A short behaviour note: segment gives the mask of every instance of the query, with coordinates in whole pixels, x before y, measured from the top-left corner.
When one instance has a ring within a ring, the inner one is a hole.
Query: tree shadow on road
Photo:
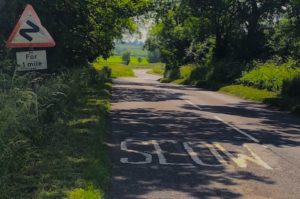
[[[153,198],[211,198],[215,197],[226,198],[240,198],[244,196],[239,189],[242,183],[252,183],[268,191],[269,186],[276,186],[277,184],[263,172],[254,173],[243,169],[237,169],[231,170],[223,166],[215,168],[195,165],[181,144],[185,142],[203,142],[211,144],[216,142],[226,146],[230,145],[239,150],[243,150],[244,143],[254,143],[245,136],[237,132],[227,125],[213,118],[208,118],[203,112],[232,115],[252,119],[260,119],[260,124],[251,124],[256,125],[256,129],[241,129],[267,144],[272,144],[279,147],[289,146],[294,147],[300,146],[300,142],[292,136],[299,136],[299,121],[288,114],[265,108],[256,103],[244,102],[219,106],[198,106],[201,111],[187,103],[176,110],[161,110],[148,108],[116,109],[111,112],[112,124],[112,132],[109,145],[113,164],[113,186],[110,198],[118,199]],[[185,95],[181,90],[187,90],[183,87],[148,83],[135,83],[124,81],[117,84],[113,91],[113,103],[128,102],[164,102],[183,99]],[[131,161],[140,161],[145,158],[139,154],[129,154],[120,149],[120,142],[129,139],[143,141],[156,140],[166,152],[166,158],[171,162],[192,163],[196,168],[185,168],[181,166],[168,166],[159,164],[159,160],[153,149],[136,145],[130,146],[153,155],[153,163],[143,165],[121,164],[119,159],[126,157]],[[197,151],[205,161],[213,161],[214,156],[203,149],[198,148]],[[273,126],[283,133],[276,133],[266,130],[265,126]],[[176,147],[169,146],[164,142],[175,141]],[[227,149],[231,154],[237,155],[235,150]],[[173,89],[171,92],[163,89]]]
[[[159,191],[169,191],[174,194],[174,198],[180,198],[180,194],[186,198],[209,198],[213,197],[230,198],[238,198],[242,197],[241,193],[237,190],[238,182],[244,181],[269,185],[275,183],[267,177],[252,173],[245,170],[240,170],[230,171],[224,166],[215,168],[196,165],[196,168],[186,168],[178,166],[168,166],[160,165],[158,159],[153,151],[147,148],[141,148],[142,152],[147,152],[155,157],[152,163],[144,165],[120,164],[120,158],[127,157],[132,161],[144,160],[142,155],[132,155],[120,150],[120,142],[130,138],[143,141],[156,140],[161,143],[165,141],[175,141],[180,144],[186,141],[203,141],[209,143],[217,142],[224,144],[229,143],[241,148],[244,143],[249,141],[218,121],[203,117],[196,113],[180,111],[163,111],[152,109],[132,109],[130,110],[114,110],[111,114],[113,120],[112,129],[112,140],[111,156],[113,159],[114,169],[113,188],[111,198],[122,198],[126,199],[143,198],[146,194],[151,199],[151,195],[159,194]],[[166,155],[168,161],[173,162],[193,163],[186,152],[182,147],[173,149],[162,143],[161,147],[170,154],[176,155]],[[206,153],[206,159],[214,159],[212,153],[208,158]],[[160,198],[173,198],[170,196],[163,196]],[[186,158],[181,158],[186,155]],[[233,155],[235,153],[230,151]],[[152,198],[158,198],[157,196]]]
[[[180,100],[183,95],[182,93],[172,93],[157,89],[157,90],[152,89],[152,90],[140,88],[129,88],[125,87],[127,88],[114,88],[113,92],[116,93],[117,97],[112,100],[112,103],[121,102],[153,102],[168,101],[171,99],[176,100]]]
[[[243,102],[236,104],[229,104],[225,106],[198,105],[199,110],[210,113],[223,114],[227,114],[225,115],[244,117],[242,118],[256,119],[260,122],[256,123],[251,123],[245,124],[250,126],[257,127],[252,129],[241,129],[250,134],[254,137],[258,139],[265,144],[271,144],[278,147],[291,146],[300,146],[299,137],[300,139],[300,123],[299,118],[293,116],[287,113],[265,108],[260,107],[259,108],[257,104],[249,102]],[[188,104],[181,107],[187,110],[194,110],[195,108]],[[272,127],[272,129],[268,131],[268,127]]]

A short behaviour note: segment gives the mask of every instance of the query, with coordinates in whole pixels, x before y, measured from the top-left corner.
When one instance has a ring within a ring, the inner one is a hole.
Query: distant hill
[[[120,57],[124,51],[128,51],[131,52],[131,55],[137,57],[146,57],[147,55],[147,51],[142,49],[144,44],[141,42],[131,42],[129,43],[117,43],[115,48],[114,53],[115,55],[119,55]]]

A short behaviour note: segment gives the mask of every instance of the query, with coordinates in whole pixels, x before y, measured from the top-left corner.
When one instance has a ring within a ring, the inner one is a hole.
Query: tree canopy
[[[3,56],[4,45],[6,40],[17,22],[26,4],[32,4],[40,17],[43,24],[49,31],[56,41],[57,45],[54,49],[49,49],[49,55],[50,63],[55,67],[62,65],[70,67],[74,66],[78,66],[94,59],[99,56],[108,57],[114,47],[114,39],[121,38],[124,29],[132,31],[136,28],[133,17],[145,12],[150,7],[150,0],[141,0],[137,1],[133,0],[120,1],[116,0],[83,0],[53,0],[49,1],[31,0],[2,0],[0,4],[2,7],[0,15],[0,38],[1,44],[0,48]]]
[[[299,26],[299,0],[275,0],[273,1],[263,0],[178,0],[176,1],[167,1],[159,7],[157,7],[156,24],[152,29],[146,45],[148,49],[159,49],[163,59],[167,64],[167,69],[177,70],[178,66],[191,62],[206,65],[217,62],[221,60],[230,60],[233,62],[250,62],[257,59],[265,60],[275,56],[279,56],[283,58],[293,57],[299,60],[299,35],[300,31]],[[236,75],[232,75],[231,79],[240,74],[246,68],[233,68],[237,70]]]

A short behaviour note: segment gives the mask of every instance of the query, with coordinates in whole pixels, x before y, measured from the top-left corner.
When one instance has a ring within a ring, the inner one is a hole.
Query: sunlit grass
[[[110,172],[109,170],[110,166],[106,149],[103,143],[106,135],[106,125],[105,116],[108,112],[110,106],[108,93],[103,90],[111,87],[108,83],[102,88],[91,88],[85,92],[87,94],[81,96],[81,103],[77,106],[73,108],[73,117],[68,121],[63,122],[56,130],[57,135],[51,142],[41,153],[41,159],[38,165],[39,178],[38,189],[36,192],[36,198],[52,199],[57,198],[80,199],[100,199],[104,198],[104,191],[108,187]]]
[[[106,60],[102,58],[100,58],[96,61],[101,63],[104,64],[120,64],[124,61],[122,61],[122,57],[120,56],[112,56],[110,57]],[[135,57],[131,56],[130,63],[131,64],[135,65],[139,64],[141,65],[145,65],[149,64],[148,60],[144,57],[143,56],[141,62],[138,61],[138,57]]]
[[[268,99],[276,98],[278,95],[277,93],[268,91],[266,90],[262,90],[250,87],[248,87],[240,85],[230,85],[232,86],[227,86],[220,89],[219,91],[222,92],[231,94],[235,96],[242,97],[242,98],[257,101],[262,102]]]
[[[185,83],[185,79],[179,79],[172,81],[173,84],[177,84],[181,85]]]
[[[103,198],[103,195],[100,190],[95,189],[95,188],[91,186],[86,189],[78,188],[73,190],[68,193],[68,199],[99,199]]]
[[[191,75],[192,71],[194,70],[196,66],[191,64],[187,65],[185,65],[181,67],[180,68],[180,73],[181,79],[188,79]]]
[[[137,57],[132,57],[129,65],[126,65],[122,63],[122,58],[119,56],[112,56],[106,60],[102,59],[104,58],[100,58],[92,65],[97,69],[101,69],[105,66],[111,67],[112,71],[112,76],[113,78],[124,77],[133,77],[134,75],[133,69],[152,69],[154,70],[153,74],[163,74],[164,67],[164,63],[155,63],[153,64],[148,62],[146,58],[143,58],[141,63],[139,62]]]
[[[101,70],[104,66],[108,66],[112,71],[112,78],[125,77],[134,77],[134,73],[132,69],[130,67],[123,64],[117,63],[110,63],[98,61],[92,65],[98,70]]]
[[[153,64],[151,68],[153,68],[147,73],[152,74],[159,75],[163,75],[165,71],[165,67],[164,64]]]

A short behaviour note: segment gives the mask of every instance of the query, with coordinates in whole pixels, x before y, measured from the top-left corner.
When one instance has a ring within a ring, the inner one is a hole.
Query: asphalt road
[[[223,94],[186,87],[167,84],[161,84],[157,82],[158,76],[148,75],[145,70],[136,70],[136,78],[116,79],[113,93],[111,119],[110,151],[113,165],[112,187],[108,198],[115,199],[178,199],[209,198],[265,198],[300,199],[300,119],[285,113],[274,110],[259,104]]]

